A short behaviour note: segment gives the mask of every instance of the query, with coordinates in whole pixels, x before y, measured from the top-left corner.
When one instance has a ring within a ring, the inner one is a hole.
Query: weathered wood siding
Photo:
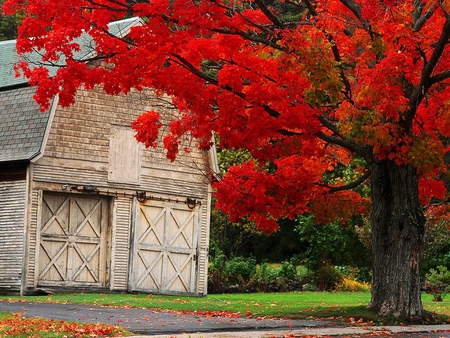
[[[201,224],[198,234],[201,253],[198,268],[201,277],[196,288],[198,294],[206,294],[207,252],[209,205],[208,159],[205,153],[198,150],[194,141],[186,139],[182,147],[189,145],[192,151],[188,154],[181,151],[176,161],[170,163],[162,149],[162,136],[158,149],[145,149],[142,145],[128,138],[133,134],[130,127],[131,122],[145,111],[158,110],[163,117],[163,134],[167,131],[169,118],[174,113],[167,104],[147,93],[132,93],[128,95],[111,96],[104,94],[101,90],[91,91],[80,90],[76,98],[76,104],[68,108],[57,107],[42,157],[34,163],[33,178],[34,190],[45,190],[68,192],[76,185],[95,186],[101,194],[115,197],[111,220],[112,235],[111,239],[110,288],[116,290],[124,290],[130,285],[128,280],[130,254],[129,249],[132,228],[133,196],[137,191],[145,191],[150,195],[174,200],[185,201],[187,197],[194,198],[202,204],[199,217]],[[27,281],[36,280],[34,263],[28,260]],[[29,236],[30,251],[37,251],[36,240]],[[37,201],[33,201],[31,211],[38,211]]]
[[[42,190],[32,190],[30,197],[30,205],[28,209],[30,212],[27,236],[26,264],[27,268],[26,267],[25,285],[23,289],[34,288],[37,283],[37,274],[35,273],[37,264],[38,264],[37,257],[37,251],[39,238],[38,229],[38,218],[39,220],[41,215],[40,208],[40,203],[43,194]]]
[[[79,182],[83,184],[93,184],[99,187],[110,188],[127,188],[130,182],[121,182],[114,176],[109,178],[110,162],[110,144],[113,135],[118,128],[129,128],[131,122],[144,112],[157,108],[163,116],[169,117],[173,112],[169,109],[161,108],[161,101],[146,94],[138,93],[132,93],[126,96],[109,96],[100,91],[80,91],[76,98],[76,104],[68,108],[58,108],[53,119],[52,129],[49,135],[44,157],[36,163],[34,179],[38,181],[65,182]],[[167,160],[161,146],[162,140],[157,149],[143,149],[139,183],[134,177],[132,183],[142,190],[147,190],[157,193],[206,198],[208,188],[207,183],[205,154],[197,150],[195,142],[187,140],[185,145],[191,145],[192,152],[186,155],[182,150],[176,162],[171,162]],[[125,161],[133,154],[125,153],[123,159]],[[131,156],[127,160],[134,161]],[[167,122],[168,118],[162,119]],[[168,128],[164,126],[163,131]]]
[[[113,258],[111,264],[111,290],[122,291],[127,290],[128,284],[129,254],[131,225],[132,199],[128,197],[118,197],[114,199],[114,204],[112,232],[113,233],[112,240],[111,254]]]
[[[0,293],[7,293],[11,292],[18,293],[21,289],[21,278],[24,260],[23,258],[24,252],[24,232],[26,199],[26,180],[18,180],[16,181],[0,181],[0,275]]]

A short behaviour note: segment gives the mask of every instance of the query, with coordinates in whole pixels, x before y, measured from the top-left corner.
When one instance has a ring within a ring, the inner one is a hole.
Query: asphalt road
[[[12,302],[0,301],[0,311],[19,313],[26,317],[33,317],[37,316],[51,319],[83,322],[104,323],[125,328],[139,337],[165,338],[169,337],[186,338],[236,338],[287,337],[291,338],[296,337],[319,335],[323,337],[337,336],[341,337],[366,337],[413,338],[450,338],[450,325],[404,326],[362,327],[348,326],[342,323],[319,321],[310,321],[262,318],[238,318],[210,317],[170,312],[165,312],[146,309],[105,307],[85,305],[27,302]]]
[[[51,319],[85,322],[99,322],[122,327],[138,335],[170,335],[184,333],[209,332],[241,331],[289,330],[312,327],[335,327],[342,324],[329,322],[276,319],[230,318],[197,316],[190,314],[182,314],[171,312],[163,312],[146,309],[104,307],[84,305],[26,302],[0,302],[0,311],[4,311],[16,313],[20,312],[23,316],[28,317],[38,316]]]

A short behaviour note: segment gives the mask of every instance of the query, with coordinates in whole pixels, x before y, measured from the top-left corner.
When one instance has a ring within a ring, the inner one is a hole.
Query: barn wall
[[[109,96],[100,91],[91,92],[81,91],[76,98],[76,104],[68,108],[58,108],[54,117],[52,127],[45,150],[44,157],[36,163],[34,179],[38,181],[67,182],[75,181],[86,184],[94,184],[100,187],[111,188],[125,188],[130,186],[129,182],[121,182],[108,176],[110,157],[110,146],[111,136],[118,127],[129,128],[131,122],[144,112],[156,109],[164,116],[170,117],[173,113],[170,109],[161,107],[161,102],[148,94],[132,93],[126,96]],[[140,176],[140,182],[131,186],[157,193],[206,198],[207,192],[206,162],[205,153],[196,149],[196,142],[187,139],[180,147],[191,146],[192,152],[188,155],[182,151],[175,162],[168,161],[162,148],[162,139],[157,149],[143,149]],[[124,162],[130,162],[134,159],[124,154]],[[163,132],[169,127],[163,126]],[[137,147],[143,146],[136,142]],[[168,122],[167,118],[162,120]]]
[[[95,186],[99,193],[115,197],[113,204],[112,224],[110,288],[114,290],[125,290],[128,284],[129,254],[133,195],[138,191],[146,191],[149,195],[183,201],[188,197],[197,199],[202,204],[200,217],[201,225],[199,232],[201,247],[201,259],[198,264],[199,274],[198,294],[206,294],[207,253],[209,225],[209,184],[207,176],[207,158],[204,152],[197,150],[194,140],[186,140],[182,147],[191,146],[191,154],[182,153],[174,163],[167,160],[160,143],[157,149],[146,149],[136,142],[134,146],[139,147],[138,151],[125,151],[122,159],[112,158],[111,148],[121,144],[111,138],[121,136],[120,130],[129,128],[132,121],[145,111],[153,110],[153,106],[168,118],[174,111],[164,108],[160,101],[146,94],[132,93],[126,96],[109,96],[100,91],[80,91],[76,98],[76,104],[68,108],[57,107],[45,149],[41,158],[34,163],[33,176],[33,194],[43,190],[70,192],[76,185]],[[27,287],[36,282],[34,262],[35,257],[31,253],[27,267]],[[136,163],[135,159],[128,156],[141,153],[138,172],[134,168],[130,175],[122,172],[128,167],[116,165],[122,163]],[[29,242],[31,252],[37,252],[36,241],[32,234],[36,229],[35,224],[31,222]],[[33,213],[38,214],[38,199],[33,199],[32,206]],[[164,130],[168,128],[165,122]]]
[[[37,265],[38,245],[37,244],[39,240],[38,235],[38,219],[40,216],[40,205],[39,201],[42,199],[42,190],[33,190],[30,195],[30,204],[29,208],[30,212],[29,219],[28,229],[27,233],[26,268],[25,284],[24,286],[25,290],[29,288],[33,288],[36,284],[37,280],[37,276],[35,276],[36,266]]]
[[[0,293],[19,293],[21,289],[21,282],[23,265],[24,243],[24,232],[26,199],[26,180],[18,180],[14,181],[0,181],[0,275]]]
[[[198,277],[198,293],[202,295],[207,295],[208,273],[208,259],[209,249],[210,221],[211,206],[210,208],[211,200],[211,193],[208,197],[208,203],[204,206],[201,207],[201,212],[199,240],[199,263],[198,270],[199,268]]]

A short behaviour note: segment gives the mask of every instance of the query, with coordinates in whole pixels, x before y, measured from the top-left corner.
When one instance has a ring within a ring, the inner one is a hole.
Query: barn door
[[[54,286],[97,287],[105,286],[107,279],[107,245],[108,223],[108,200],[98,196],[89,197],[77,195],[44,193],[41,208],[40,241],[38,267],[38,285]]]
[[[135,225],[133,253],[133,263],[131,273],[130,286],[133,291],[139,291],[170,294],[189,293],[195,293],[196,281],[197,232],[198,222],[198,211],[189,209],[186,205],[173,205],[155,204],[155,201],[145,205],[139,204]]]

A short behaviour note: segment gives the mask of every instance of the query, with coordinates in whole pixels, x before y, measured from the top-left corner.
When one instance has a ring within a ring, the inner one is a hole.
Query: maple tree
[[[150,88],[170,96],[180,113],[170,124],[170,133],[163,137],[168,159],[174,160],[185,135],[198,139],[201,149],[211,147],[211,131],[220,137],[220,147],[231,149],[247,149],[253,159],[230,169],[225,177],[216,184],[218,206],[235,220],[246,216],[267,232],[275,231],[279,217],[293,218],[300,213],[312,213],[318,223],[326,223],[337,218],[344,222],[355,214],[371,214],[373,257],[373,275],[371,307],[383,315],[394,315],[413,319],[424,317],[420,296],[419,257],[425,239],[425,219],[423,211],[432,199],[445,199],[446,191],[443,181],[447,170],[444,161],[450,129],[450,59],[448,42],[450,35],[450,5],[438,0],[395,1],[391,0],[202,0],[198,1],[166,0],[139,1],[127,0],[7,0],[3,8],[8,15],[23,10],[25,14],[17,42],[19,54],[39,50],[44,64],[54,63],[64,55],[67,64],[50,77],[46,67],[28,67],[24,61],[18,67],[37,87],[36,100],[47,110],[51,98],[58,93],[61,105],[73,104],[77,87],[91,89],[98,85],[112,95]],[[161,122],[157,112],[145,112],[133,125],[137,132],[136,138],[148,146],[156,146]],[[133,28],[126,38],[115,37],[108,32],[107,23],[130,16],[143,17],[142,25]],[[81,61],[73,57],[80,47],[74,40],[83,32],[89,33],[95,43],[95,54]],[[343,167],[352,167],[355,174],[353,183],[329,174]],[[371,201],[354,190],[364,183],[371,186]]]

